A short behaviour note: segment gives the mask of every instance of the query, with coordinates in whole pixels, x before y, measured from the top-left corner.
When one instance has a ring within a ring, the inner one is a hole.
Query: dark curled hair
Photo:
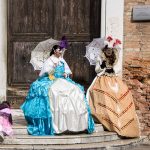
[[[0,105],[0,109],[1,111],[1,107],[11,108],[10,107],[10,103],[7,101],[3,101]]]
[[[58,45],[54,45],[50,53],[50,56],[55,53],[53,52],[57,49],[61,49],[62,48]]]
[[[110,48],[106,45],[102,51],[103,51],[105,55],[108,60],[109,65],[113,65],[114,64],[116,59],[116,55],[114,51],[114,48],[112,48],[112,55],[111,56],[107,56],[105,53],[107,50],[108,49]]]

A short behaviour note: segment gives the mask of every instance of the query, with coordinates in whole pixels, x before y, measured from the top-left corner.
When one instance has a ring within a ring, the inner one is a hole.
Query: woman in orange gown
[[[131,92],[127,86],[117,74],[117,72],[118,68],[116,66],[118,62],[119,51],[117,47],[117,45],[121,44],[121,43],[118,39],[114,39],[110,37],[108,37],[105,42],[104,47],[101,51],[97,59],[95,70],[97,74],[97,76],[89,88],[87,92],[87,98],[88,98],[91,109],[92,114],[96,122],[103,124],[103,125],[107,130],[116,132],[120,135],[124,137],[139,137],[140,134],[138,120],[135,109],[135,107]]]

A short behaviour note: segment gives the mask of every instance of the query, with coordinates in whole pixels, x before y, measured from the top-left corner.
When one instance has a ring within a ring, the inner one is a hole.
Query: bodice
[[[54,75],[56,78],[60,78],[64,76],[63,75],[65,71],[64,63],[61,61],[60,60],[59,66],[58,64],[55,68]]]

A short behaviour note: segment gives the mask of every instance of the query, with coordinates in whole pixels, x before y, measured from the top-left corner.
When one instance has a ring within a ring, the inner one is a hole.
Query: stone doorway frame
[[[111,35],[121,40],[122,44],[121,45],[121,50],[119,56],[119,63],[117,67],[122,71],[120,71],[120,75],[122,78],[123,55],[123,36],[124,18],[124,0],[115,0],[115,3],[114,0],[101,0],[101,35],[99,36],[103,37],[109,35]]]

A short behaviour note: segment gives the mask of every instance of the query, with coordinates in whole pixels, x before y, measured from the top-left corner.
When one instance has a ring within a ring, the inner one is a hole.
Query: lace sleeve
[[[52,74],[54,73],[55,66],[54,65],[50,59],[47,59],[49,60],[45,60],[47,61],[45,62],[39,75],[40,76],[44,75],[45,73]]]
[[[62,58],[63,61],[65,66],[65,73],[69,74],[73,74],[72,73],[69,66],[66,61]]]
[[[102,67],[102,59],[99,57],[98,56],[96,63],[96,65],[95,70],[97,74],[101,73],[105,68],[106,67]]]

